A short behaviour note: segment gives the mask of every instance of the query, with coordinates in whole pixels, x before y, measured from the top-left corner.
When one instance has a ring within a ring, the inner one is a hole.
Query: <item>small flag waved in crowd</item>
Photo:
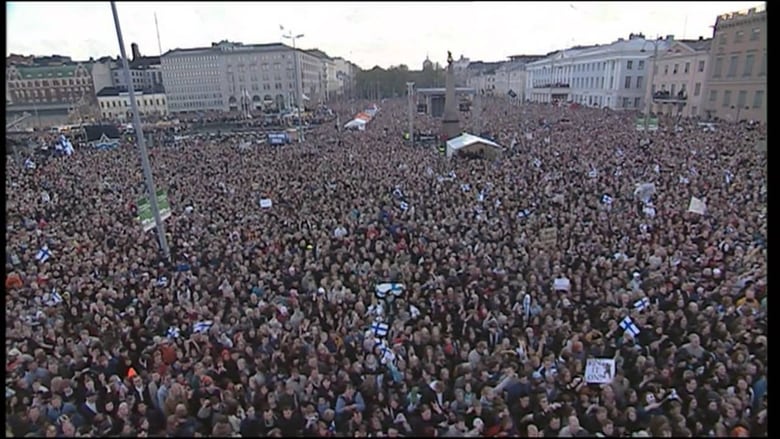
[[[166,334],[168,338],[178,338],[180,334],[180,330],[177,326],[172,326],[168,329]]]
[[[630,317],[631,316],[627,316],[620,322],[619,326],[625,331],[631,333],[635,337],[640,333],[639,329]]]
[[[52,255],[53,257],[53,253],[49,250],[47,245],[45,245],[41,247],[36,255],[36,260],[42,263],[45,263]]]
[[[643,297],[643,298],[639,300],[634,303],[634,308],[640,311],[644,310],[646,308],[650,305],[650,299],[647,297]]]
[[[407,202],[403,201],[401,201],[399,205],[400,209],[405,212],[406,211],[409,209],[409,205]]]
[[[168,282],[168,281],[167,277],[163,276],[162,276],[157,279],[156,284],[157,287],[163,287],[167,286]]]
[[[51,307],[55,306],[64,301],[63,297],[60,295],[56,289],[52,289],[48,299],[45,303],[46,305]]]
[[[377,284],[375,288],[376,294],[379,298],[383,298],[389,293],[399,297],[404,291],[406,287],[402,284],[398,283],[383,283],[381,284]]]
[[[602,203],[606,205],[611,206],[614,200],[613,199],[610,195],[606,194],[604,194],[601,199]]]
[[[204,321],[196,322],[193,326],[193,332],[196,333],[200,333],[207,332],[213,325],[213,321],[209,320],[208,321]]]
[[[377,337],[384,337],[388,334],[389,330],[389,325],[386,323],[380,322],[376,322],[372,324],[371,328],[374,333]]]

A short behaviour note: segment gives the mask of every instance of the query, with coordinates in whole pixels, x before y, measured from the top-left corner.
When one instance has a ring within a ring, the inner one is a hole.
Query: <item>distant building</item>
[[[356,83],[356,77],[359,67],[355,64],[349,61],[339,57],[333,59],[336,72],[336,80],[338,84],[335,90],[336,97],[337,96],[349,98],[353,96]],[[330,96],[333,96],[332,91]]]
[[[6,112],[12,117],[26,113],[36,115],[29,120],[28,126],[45,126],[64,123],[71,117],[90,117],[90,106],[95,104],[95,96],[92,77],[90,71],[91,65],[83,63],[72,63],[52,66],[9,65],[6,70]]]
[[[611,44],[585,47],[576,47],[553,53],[543,59],[527,64],[526,97],[535,102],[569,102],[601,108],[606,107],[616,110],[626,110],[641,111],[645,109],[645,96],[650,69],[649,60],[657,44],[659,53],[670,48],[672,38],[657,40],[646,40],[642,34],[631,34],[628,40],[621,38]]]
[[[106,119],[129,121],[133,118],[130,104],[130,100],[127,88],[121,88],[109,87],[98,92],[97,98],[102,117]],[[140,116],[164,116],[168,114],[167,98],[164,90],[162,86],[156,86],[156,87],[144,90],[135,89],[135,96]]]
[[[324,97],[323,82],[323,63],[318,57],[299,49],[295,51],[290,47],[280,43],[245,45],[241,43],[222,41],[209,47],[171,50],[161,56],[163,82],[168,98],[168,108],[169,112],[220,111],[236,111],[248,104],[251,109],[256,110],[269,108],[280,109],[290,108],[294,102],[296,86],[294,62],[297,57],[300,68],[303,95],[307,98],[306,105],[312,105],[322,101]]]
[[[163,77],[160,57],[148,56],[146,57],[141,55],[139,47],[136,43],[131,43],[132,58],[128,62],[130,72],[131,80],[135,89],[147,89],[163,85]],[[112,87],[127,88],[128,85],[125,79],[125,75],[122,63],[121,58],[111,70],[112,78]]]
[[[682,40],[674,41],[668,51],[659,51],[655,66],[652,84],[648,83],[645,99],[652,102],[651,111],[655,113],[670,115],[679,115],[683,117],[693,117],[701,115],[704,90],[710,47],[712,40],[701,38],[697,40]],[[652,57],[649,61],[652,66]]]
[[[428,56],[426,56],[426,58],[423,63],[422,66],[422,70],[430,70],[434,68],[434,66],[432,62],[430,60]]]
[[[747,11],[720,15],[716,21],[711,49],[704,107],[707,115],[733,121],[740,120],[753,120],[767,122],[766,76],[767,68],[767,21],[766,10],[753,8]]]

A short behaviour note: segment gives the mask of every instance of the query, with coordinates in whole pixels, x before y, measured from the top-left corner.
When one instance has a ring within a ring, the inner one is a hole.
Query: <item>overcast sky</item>
[[[447,49],[457,58],[462,54],[472,60],[497,61],[515,54],[541,54],[579,44],[608,43],[635,31],[650,36],[673,34],[678,38],[711,37],[716,15],[747,9],[765,2],[526,2],[508,3],[474,2],[435,3],[422,2],[360,3],[272,3],[193,2],[189,3],[146,2],[117,2],[125,44],[137,42],[143,55],[159,55],[154,18],[157,13],[162,50],[203,46],[225,39],[247,43],[267,43],[281,41],[280,25],[306,36],[297,43],[304,48],[318,48],[333,56],[345,57],[364,68],[405,64],[417,70],[428,54],[433,62],[445,62]],[[7,54],[64,55],[80,60],[119,53],[109,2],[7,2]]]

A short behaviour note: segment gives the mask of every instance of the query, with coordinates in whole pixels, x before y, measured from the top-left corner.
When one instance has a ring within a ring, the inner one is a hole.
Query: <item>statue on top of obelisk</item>
[[[452,54],[448,50],[447,66],[445,86],[445,101],[442,125],[442,133],[447,140],[451,139],[460,135],[461,133],[459,121],[458,104],[455,89],[455,78]]]

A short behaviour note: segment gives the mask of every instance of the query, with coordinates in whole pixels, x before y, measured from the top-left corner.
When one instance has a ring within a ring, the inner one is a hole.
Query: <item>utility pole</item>
[[[411,146],[414,147],[414,104],[413,100],[414,92],[414,82],[407,82],[408,103],[409,117],[409,124],[408,131],[410,138]]]
[[[298,122],[297,126],[298,134],[298,142],[301,143],[304,141],[304,134],[302,124],[302,75],[299,63],[299,57],[296,46],[296,40],[305,36],[302,34],[294,35],[292,31],[288,31],[288,33],[282,35],[283,38],[290,39],[292,42],[294,61],[294,72],[296,84],[296,102],[298,117]],[[284,27],[280,25],[280,29],[284,32]]]
[[[651,65],[650,84],[651,95],[646,104],[646,108],[644,122],[644,131],[646,136],[648,128],[650,108],[654,100],[653,91],[654,78],[655,74],[657,58],[658,51],[658,47],[659,39],[653,41],[654,48],[653,57],[652,67]]]
[[[157,202],[156,190],[145,141],[143,134],[141,122],[127,58],[115,1],[110,1],[111,7],[115,25],[117,37],[121,53],[125,83],[128,84],[128,89],[135,133],[139,149],[141,156],[141,160],[151,207],[155,222],[160,247],[166,260],[170,260],[170,251],[166,238],[163,220],[162,220]]]

